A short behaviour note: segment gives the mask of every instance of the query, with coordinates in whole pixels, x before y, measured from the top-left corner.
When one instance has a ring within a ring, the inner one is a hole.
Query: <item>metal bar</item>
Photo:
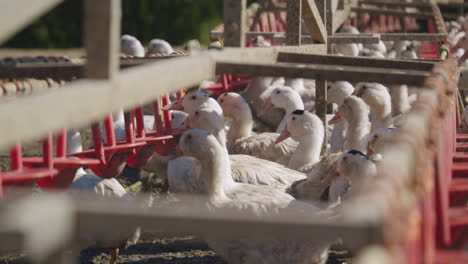
[[[411,70],[372,68],[374,67],[362,67],[335,65],[326,65],[310,64],[306,65],[296,64],[280,64],[272,65],[224,63],[221,62],[216,65],[216,74],[228,73],[236,75],[253,74],[260,76],[281,76],[291,78],[322,79],[332,81],[342,81],[344,80],[352,82],[376,82],[388,84],[405,84],[409,85],[422,86],[426,78],[430,76],[429,72]]]
[[[382,9],[370,8],[357,7],[353,7],[352,6],[351,11],[358,13],[382,14],[389,15],[400,16],[404,17],[407,16],[425,19],[432,18],[435,16],[432,12],[410,12],[399,10]]]
[[[289,0],[287,7],[286,34],[286,45],[290,45],[299,46],[301,45],[302,27],[302,8],[303,10],[302,4],[303,4],[302,0]],[[306,19],[311,19],[310,17]]]
[[[367,36],[360,36],[360,34],[356,34],[355,36],[349,35],[351,36],[340,36],[336,34],[328,37],[328,42],[331,43],[339,44],[352,43],[375,44],[379,43],[380,39],[379,35],[377,34],[371,37]]]
[[[0,10],[2,10],[2,15],[0,19],[0,43],[2,43],[40,16],[58,4],[62,2],[62,0],[43,0],[39,1],[21,0],[17,0],[13,1],[9,0],[0,0]]]
[[[87,64],[85,69],[86,77],[92,79],[114,79],[118,71],[118,63],[120,28],[121,6],[121,0],[102,0],[98,1],[90,0],[85,0],[85,41],[87,57]]]
[[[246,11],[246,0],[224,0],[224,29],[225,31],[224,46],[228,47],[245,47],[245,37],[244,33],[246,26],[246,21],[245,17]]]
[[[426,62],[419,60],[409,60],[387,59],[360,57],[353,57],[330,55],[300,54],[280,52],[278,55],[278,62],[302,63],[311,64],[329,65],[352,66],[357,66],[379,68],[390,68],[404,70],[431,71],[435,63],[433,62]]]

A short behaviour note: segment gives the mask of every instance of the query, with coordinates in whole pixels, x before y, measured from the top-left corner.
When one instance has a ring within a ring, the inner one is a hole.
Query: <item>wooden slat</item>
[[[314,0],[303,0],[302,16],[310,34],[311,34],[312,38],[320,43],[326,43],[326,37],[327,35],[325,25],[318,9]]]
[[[2,10],[2,14],[0,17],[0,43],[2,43],[31,22],[61,2],[63,0],[42,0],[38,1],[24,0],[0,0],[0,10]]]
[[[311,213],[302,213],[292,209],[285,208],[279,213],[266,213],[256,214],[248,209],[240,210],[233,207],[227,208],[209,209],[207,199],[199,196],[189,196],[183,197],[177,196],[182,202],[155,201],[153,208],[143,208],[144,199],[136,199],[128,201],[124,201],[96,199],[75,199],[77,206],[77,212],[78,232],[104,236],[110,232],[131,226],[141,226],[144,231],[183,234],[192,234],[204,236],[213,235],[220,237],[238,238],[246,235],[265,238],[278,237],[285,237],[299,241],[304,240],[314,241],[318,239],[323,240],[334,239],[340,237],[347,241],[362,245],[383,240],[380,225],[375,219],[360,223],[346,218],[328,222],[325,217],[318,217]]]
[[[352,6],[351,11],[359,13],[383,14],[388,15],[400,16],[404,17],[406,16],[419,18],[426,19],[434,17],[434,14],[431,12],[411,12],[399,10],[384,9],[370,8],[357,7],[353,7]]]
[[[429,3],[427,2],[421,2],[417,1],[409,2],[398,1],[380,0],[360,0],[359,3],[362,4],[371,5],[375,5],[379,7],[385,6],[390,7],[411,7],[422,8],[426,8],[430,9],[431,7]]]
[[[302,26],[302,17],[303,7],[302,0],[289,0],[287,7],[286,34],[286,45],[301,46]],[[310,18],[303,18],[308,20],[312,18]]]
[[[327,65],[309,64],[305,65],[299,64],[290,64],[284,63],[273,65],[251,64],[240,64],[219,62],[216,66],[216,73],[220,74],[224,73],[237,75],[252,74],[260,76],[273,76],[293,78],[322,79],[332,81],[368,82],[376,82],[388,84],[404,84],[417,86],[421,86],[430,74],[430,72],[410,70],[392,69],[368,67],[362,67],[335,65]]]
[[[224,0],[224,26],[225,32],[224,45],[227,47],[245,47],[245,37],[244,33],[246,26],[246,21],[245,17],[246,13],[246,0]]]
[[[366,36],[361,36],[360,34],[345,36],[341,36],[334,34],[336,35],[330,36],[328,38],[328,42],[333,43],[339,44],[350,43],[358,43],[371,44],[375,44],[379,43],[380,39],[379,35],[378,34],[374,34],[374,35],[370,37],[365,35]]]
[[[434,62],[416,61],[410,60],[388,59],[361,57],[353,57],[330,55],[320,55],[316,54],[304,55],[282,52],[278,54],[278,62],[284,62],[305,63],[327,65],[357,66],[380,68],[389,68],[406,70],[410,70],[431,71],[434,65]]]
[[[114,79],[118,71],[119,63],[118,57],[120,46],[119,42],[120,32],[121,4],[121,0],[102,0],[98,1],[92,0],[85,0],[85,7],[86,16],[85,23],[85,42],[88,61],[85,70],[86,78],[95,79]]]
[[[446,37],[448,36],[444,33],[382,33],[379,38],[383,41],[392,41],[405,40],[414,41],[412,40],[419,41],[445,41]]]

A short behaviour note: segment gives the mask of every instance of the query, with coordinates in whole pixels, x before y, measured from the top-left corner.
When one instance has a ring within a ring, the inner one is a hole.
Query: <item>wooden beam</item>
[[[229,47],[245,47],[245,37],[244,32],[246,28],[246,18],[245,20],[246,12],[246,0],[224,0],[224,29],[225,31],[224,46]]]
[[[426,2],[420,2],[416,1],[412,2],[394,1],[384,0],[360,0],[359,2],[360,4],[369,5],[375,5],[379,7],[409,7],[422,8],[426,8],[431,9],[430,3]]]
[[[0,10],[2,10],[2,14],[0,17],[0,43],[2,43],[8,39],[17,32],[23,28],[43,14],[54,7],[58,4],[62,2],[62,0],[43,0],[39,1],[23,0],[0,0]]]
[[[314,0],[303,0],[302,16],[307,27],[309,32],[314,40],[320,43],[326,43],[327,35],[325,25],[318,9]]]
[[[121,4],[121,0],[102,0],[98,1],[92,0],[85,0],[85,41],[87,57],[88,59],[85,71],[86,78],[97,79],[113,80],[118,72],[119,62],[118,56],[120,51],[120,46],[119,42],[120,34]]]
[[[304,55],[282,52],[278,53],[278,62],[301,63],[310,64],[331,65],[354,66],[362,67],[385,68],[408,70],[431,71],[435,63],[436,62],[429,62],[418,60],[417,61],[411,60],[387,59],[376,58],[360,57],[353,57],[330,55],[321,55],[317,54],[313,55]]]
[[[377,34],[373,35],[372,37],[366,36],[361,36],[360,34],[345,36],[341,36],[336,34],[328,37],[328,42],[331,43],[339,44],[352,43],[375,44],[379,43],[380,39],[379,35]]]
[[[358,13],[363,13],[380,14],[391,15],[405,17],[405,16],[426,19],[434,17],[434,14],[431,12],[409,12],[402,10],[381,9],[373,8],[353,7],[352,6],[351,11]]]
[[[302,4],[302,0],[289,0],[287,5],[286,30],[286,45],[290,45],[299,46],[301,45],[302,27],[302,12],[303,7]],[[306,18],[309,19],[311,18]]]
[[[426,78],[430,76],[430,72],[412,70],[392,69],[368,67],[344,66],[340,65],[296,64],[291,64],[283,63],[274,65],[256,64],[246,64],[226,63],[220,62],[216,64],[216,73],[221,74],[225,73],[227,74],[242,75],[247,74],[251,75],[293,78],[321,79],[331,81],[369,82],[377,82],[387,84],[404,84],[418,86],[422,86]]]
[[[205,198],[198,196],[186,196],[176,195],[181,202],[170,202],[164,199],[154,201],[154,205],[150,209],[143,206],[145,199],[141,198],[125,201],[118,200],[100,199],[94,196],[90,199],[85,197],[79,199],[75,197],[77,212],[78,233],[92,234],[98,237],[133,226],[141,226],[143,230],[155,233],[162,233],[188,234],[206,236],[226,237],[232,239],[248,236],[265,238],[286,237],[290,240],[302,241],[333,240],[340,237],[347,241],[355,243],[361,246],[374,242],[380,242],[383,238],[380,223],[373,218],[368,221],[356,222],[351,219],[347,220],[346,216],[331,222],[312,214],[286,208],[277,213],[264,212],[260,215],[246,208],[238,209],[234,207],[226,208],[209,207],[210,202]]]
[[[379,38],[383,41],[394,41],[405,40],[414,41],[412,40],[419,41],[438,41],[436,42],[445,41],[446,37],[448,36],[444,33],[381,33]]]

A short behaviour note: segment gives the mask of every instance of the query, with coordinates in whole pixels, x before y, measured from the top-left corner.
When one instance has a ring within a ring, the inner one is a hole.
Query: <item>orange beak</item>
[[[181,101],[182,103],[182,99],[178,100],[177,100],[171,104],[167,105],[163,107],[162,106],[162,110],[177,110],[182,111],[184,110],[184,106],[183,108]]]
[[[277,144],[285,140],[290,137],[291,137],[291,135],[287,128],[287,126],[285,126],[285,127],[278,138],[275,140],[274,144]]]
[[[257,116],[261,116],[265,114],[267,112],[273,108],[274,108],[274,104],[271,101],[271,97],[267,99],[267,101],[260,112],[257,115]]]
[[[340,176],[340,175],[336,169],[337,168],[332,168],[330,172],[328,173],[326,177],[321,180],[322,183],[327,184],[331,183],[334,180]]]
[[[341,121],[341,116],[339,112],[337,112],[328,122],[328,124],[335,124]]]

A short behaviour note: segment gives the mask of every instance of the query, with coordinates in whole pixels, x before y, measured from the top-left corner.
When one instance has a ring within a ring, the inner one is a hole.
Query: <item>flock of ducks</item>
[[[321,119],[314,114],[315,104],[315,80],[276,78],[259,76],[252,79],[246,90],[239,94],[231,92],[222,94],[215,99],[200,90],[191,90],[180,99],[164,108],[171,112],[173,133],[180,136],[176,150],[166,158],[167,176],[170,191],[176,193],[201,194],[208,197],[210,205],[216,208],[232,208],[253,212],[257,214],[278,212],[292,208],[305,213],[334,221],[340,204],[364,188],[369,180],[377,176],[378,161],[384,158],[379,154],[383,147],[385,139],[392,136],[404,120],[404,114],[411,109],[411,103],[417,98],[417,90],[405,85],[390,87],[377,83],[350,83],[345,81],[329,82],[327,87],[328,101],[333,105],[334,113],[327,116],[327,130]],[[280,237],[264,239],[251,235],[246,235],[242,238],[204,237],[209,246],[218,254],[230,263],[326,263],[328,250],[334,241],[312,239],[306,242]],[[355,43],[334,45],[334,53],[349,56],[368,56],[382,58],[417,58],[419,43],[406,41],[365,45]],[[70,190],[92,190],[99,195],[128,199],[133,199],[116,179],[103,179],[80,168]],[[137,227],[105,242],[92,242],[97,246],[111,248],[111,263],[115,263],[119,248],[136,242],[140,231]],[[132,36],[124,35],[122,39],[122,52],[134,56],[144,56],[145,52],[140,42]],[[82,151],[81,138],[78,130],[70,129],[68,133],[68,154]],[[113,115],[117,141],[125,138],[125,123],[122,109]],[[156,39],[150,42],[148,52],[172,54],[173,50],[168,42]],[[464,48],[465,38],[459,36],[468,25],[468,19],[455,33],[457,21],[449,24],[451,37],[461,39],[454,48]],[[346,24],[340,31],[347,33],[359,33],[356,28]],[[144,120],[149,131],[154,127],[153,119],[149,117]]]

